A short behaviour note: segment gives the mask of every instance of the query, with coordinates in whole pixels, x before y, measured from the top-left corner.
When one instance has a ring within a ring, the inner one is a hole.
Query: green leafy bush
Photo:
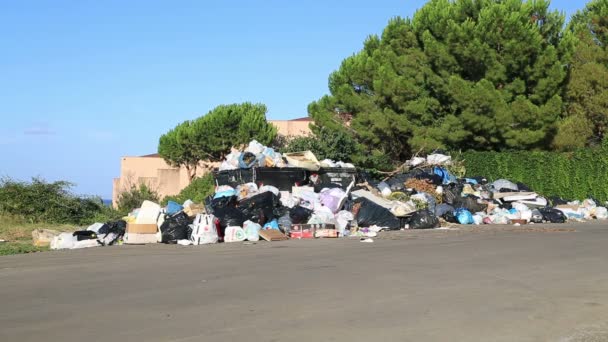
[[[96,197],[80,197],[69,192],[74,184],[64,181],[58,181],[49,183],[39,178],[33,178],[31,182],[21,182],[6,178],[0,181],[0,214],[5,214],[22,218],[31,223],[47,222],[52,223],[64,223],[81,225],[93,223],[94,219],[102,214],[110,216],[111,209],[104,206],[102,200]]]
[[[571,153],[522,151],[518,152],[465,152],[461,156],[465,161],[467,176],[485,176],[491,181],[502,178],[517,182],[522,182],[535,191],[546,196],[559,196],[567,199],[580,200],[591,197],[603,202],[608,200],[608,145],[603,143],[602,147],[581,149]]]
[[[327,128],[320,128],[316,134],[302,137],[297,137],[290,140],[282,150],[284,152],[297,152],[309,150],[313,152],[319,160],[330,159],[337,161],[352,162],[354,156],[357,152],[357,145],[353,138],[344,132],[336,130],[331,130]]]
[[[209,173],[201,177],[195,179],[185,188],[176,196],[168,196],[163,199],[163,205],[166,205],[169,200],[182,204],[184,202],[189,199],[197,203],[202,203],[206,198],[214,193],[215,185],[213,174]]]
[[[127,190],[119,194],[117,201],[117,207],[119,212],[125,214],[136,208],[139,208],[143,202],[143,201],[148,200],[154,202],[159,202],[159,197],[158,193],[142,182],[138,185],[132,185],[129,190]]]

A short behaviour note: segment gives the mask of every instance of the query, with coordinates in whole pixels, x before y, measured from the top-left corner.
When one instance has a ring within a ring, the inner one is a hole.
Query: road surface
[[[160,245],[111,247],[0,257],[0,341],[350,341],[608,341],[608,226],[597,223],[580,224],[466,228],[450,231],[412,231],[383,233],[372,243],[362,243],[355,239],[242,243],[189,247]]]

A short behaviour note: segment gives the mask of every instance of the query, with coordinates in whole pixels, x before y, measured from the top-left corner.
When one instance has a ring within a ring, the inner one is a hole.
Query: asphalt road
[[[581,225],[502,227],[463,229],[455,231],[410,231],[381,234],[373,243],[361,243],[356,239],[291,241],[246,245],[242,243],[192,247],[157,245],[112,247],[0,257],[0,341],[385,341],[608,341],[608,226],[592,223]]]

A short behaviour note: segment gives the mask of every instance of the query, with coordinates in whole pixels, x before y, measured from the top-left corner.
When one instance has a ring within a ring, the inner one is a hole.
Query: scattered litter
[[[515,227],[546,223],[563,223],[569,221],[608,220],[608,209],[602,203],[592,199],[568,200],[545,197],[523,184],[504,179],[492,180],[479,177],[457,177],[463,171],[455,171],[451,156],[437,153],[425,157],[415,156],[403,165],[404,169],[375,178],[357,169],[350,163],[325,159],[320,162],[311,151],[282,154],[254,140],[240,150],[233,148],[214,174],[216,185],[215,193],[200,204],[188,199],[182,204],[170,201],[164,206],[147,200],[121,220],[94,224],[85,229],[68,234],[44,229],[31,232],[35,246],[48,246],[52,249],[71,249],[126,244],[151,244],[160,243],[197,246],[220,243],[241,242],[245,245],[253,245],[262,240],[270,242],[292,239],[336,238],[349,237],[359,238],[361,242],[372,243],[374,238],[388,230],[418,229],[459,230],[460,225],[477,225],[481,230],[484,225],[511,225]],[[515,231],[549,231],[538,228],[511,228]]]

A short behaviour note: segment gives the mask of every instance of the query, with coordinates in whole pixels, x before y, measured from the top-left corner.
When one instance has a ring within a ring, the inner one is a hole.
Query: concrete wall
[[[289,120],[272,120],[271,123],[275,125],[278,129],[278,134],[285,136],[302,136],[311,133],[309,125],[312,121],[308,120],[304,121],[304,120],[299,121]]]
[[[167,196],[176,195],[185,187],[189,184],[188,174],[186,168],[177,168],[169,166],[161,157],[123,157],[121,160],[120,177],[113,180],[113,204],[115,207],[119,194],[129,189],[134,185],[145,184],[158,193],[161,199]],[[210,169],[201,164],[197,170],[197,176],[201,176],[210,171]]]

